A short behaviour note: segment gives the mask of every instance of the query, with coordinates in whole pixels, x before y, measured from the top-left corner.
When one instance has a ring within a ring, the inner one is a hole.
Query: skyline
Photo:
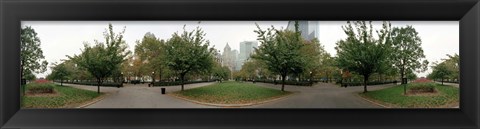
[[[278,29],[287,27],[288,21],[202,21],[199,24],[198,21],[23,21],[22,26],[32,26],[38,34],[41,41],[41,46],[46,59],[49,63],[58,62],[62,59],[66,59],[66,55],[79,54],[84,42],[92,44],[95,39],[103,43],[103,32],[111,22],[116,33],[120,31],[126,26],[124,38],[132,52],[136,41],[142,39],[144,34],[151,31],[158,38],[166,40],[175,32],[179,32],[183,30],[183,24],[188,32],[199,25],[206,33],[206,39],[210,40],[210,45],[222,53],[227,42],[233,50],[240,50],[240,42],[247,41],[256,41],[256,33],[252,32],[256,29],[255,22],[257,22],[262,29],[266,29],[272,25]],[[427,60],[432,63],[446,57],[446,54],[459,54],[459,21],[391,21],[393,27],[411,25],[416,29],[422,39],[422,47]],[[320,21],[319,37],[320,43],[324,46],[325,50],[333,56],[336,54],[335,46],[336,41],[347,37],[341,28],[342,25],[346,25],[346,21]],[[37,77],[44,77],[52,70],[48,69],[45,73],[37,74]],[[374,21],[373,25],[377,30],[382,22]],[[428,71],[417,74],[419,77],[424,76],[429,73],[431,68]]]

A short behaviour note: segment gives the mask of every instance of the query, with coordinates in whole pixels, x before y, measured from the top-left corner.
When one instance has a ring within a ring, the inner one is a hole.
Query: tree
[[[303,40],[300,35],[301,34],[298,28],[298,22],[295,22],[295,30],[294,32],[286,30],[278,30],[273,27],[266,30],[261,29],[257,23],[258,30],[253,31],[258,34],[258,40],[262,43],[259,47],[254,50],[258,54],[252,55],[252,58],[260,60],[265,63],[269,71],[275,74],[279,74],[282,79],[282,86],[281,90],[284,91],[285,79],[288,74],[298,74],[304,71],[306,62],[302,56],[301,51],[302,46],[303,48]]]
[[[449,77],[449,78],[456,79],[458,82],[460,79],[460,75],[459,77],[460,72],[459,65],[460,65],[459,63],[460,59],[458,54],[450,55],[447,54],[447,55],[449,58],[444,60],[444,61],[451,72],[452,72],[450,76]]]
[[[428,63],[425,59],[422,63],[422,58],[425,58],[425,55],[423,54],[423,50],[421,46],[421,39],[418,35],[418,32],[411,26],[406,27],[402,27],[400,28],[394,27],[391,32],[392,36],[392,44],[393,50],[392,55],[392,59],[395,67],[399,70],[400,76],[403,80],[408,73],[412,73],[413,71],[422,72],[427,70]]]
[[[224,80],[228,79],[231,73],[230,69],[226,66],[221,66],[221,64],[216,62],[213,67],[212,73],[215,78],[219,79],[219,80],[221,83],[223,79]]]
[[[67,67],[65,63],[62,63],[58,64],[54,64],[54,65],[52,68],[51,66],[52,72],[49,77],[50,79],[55,80],[60,80],[61,86],[63,86],[64,79],[65,80],[67,80],[71,74],[71,72]]]
[[[178,32],[174,33],[170,39],[166,42],[164,48],[165,56],[164,61],[167,67],[179,75],[181,82],[181,90],[184,91],[184,85],[185,77],[189,72],[195,73],[199,73],[211,70],[214,60],[213,62],[212,49],[209,49],[209,41],[204,39],[205,33],[198,27],[194,30],[190,32],[186,32],[184,25],[184,31],[180,35]]]
[[[443,86],[444,79],[448,77],[451,73],[452,75],[452,70],[451,72],[446,63],[447,62],[441,62],[443,63],[440,63],[432,67],[433,69],[432,73],[429,76],[430,78],[435,79],[441,79],[441,82]]]
[[[110,76],[115,72],[119,70],[121,63],[125,61],[125,57],[130,53],[126,50],[127,48],[125,41],[123,40],[123,36],[125,29],[121,32],[116,35],[113,31],[113,27],[110,23],[108,29],[104,33],[105,42],[104,43],[96,41],[96,46],[90,46],[87,44],[85,44],[81,54],[79,55],[75,55],[72,57],[68,57],[78,65],[78,66],[83,68],[88,71],[91,75],[95,77],[97,81],[97,93],[100,93],[100,87],[106,78]]]
[[[304,45],[302,46],[300,51],[305,61],[305,65],[304,76],[309,78],[310,82],[312,80],[314,76],[319,74],[329,66],[324,65],[329,63],[328,62],[330,55],[324,50],[324,48],[317,39],[313,39],[310,41],[303,40]]]
[[[29,26],[27,26],[21,29],[21,49],[20,53],[21,65],[21,75],[22,79],[32,80],[36,78],[35,77],[33,73],[40,73],[45,72],[47,67],[48,63],[47,61],[43,60],[45,58],[41,49],[41,43],[40,39],[37,35],[37,34],[33,28]]]
[[[165,70],[163,62],[165,52],[162,50],[165,43],[166,42],[155,37],[154,33],[147,32],[144,36],[142,40],[143,41],[137,41],[135,48],[135,54],[139,57],[139,61],[143,63],[145,67],[143,69],[144,74],[151,75],[152,81],[153,82],[155,82],[155,78],[157,74],[159,75],[159,79],[161,80]]]
[[[377,32],[379,39],[374,39],[373,28],[371,21],[368,24],[364,21],[359,21],[353,22],[355,29],[352,25],[350,21],[348,21],[346,26],[342,27],[347,36],[347,38],[338,42],[336,48],[337,52],[337,56],[336,61],[339,67],[346,70],[357,73],[363,76],[364,92],[367,92],[367,83],[371,74],[384,72],[389,65],[388,58],[390,50],[388,45],[389,41],[390,26],[391,26],[389,22],[384,22],[381,30]]]
[[[423,64],[421,59],[425,57],[423,50],[421,46],[421,39],[418,35],[418,32],[411,26],[406,27],[399,27],[401,28],[395,27],[393,28],[391,33],[392,39],[392,45],[393,49],[392,56],[392,60],[394,65],[398,70],[400,74],[400,78],[403,79],[407,74],[411,76],[413,73],[413,71],[422,72],[427,70],[428,62],[427,60],[423,60]],[[406,94],[406,85],[404,85],[404,94]],[[407,82],[402,81],[402,84],[405,84]]]

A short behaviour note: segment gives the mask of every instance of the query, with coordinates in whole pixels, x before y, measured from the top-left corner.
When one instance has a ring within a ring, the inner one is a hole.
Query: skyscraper
[[[250,56],[254,51],[256,49],[253,49],[258,47],[258,42],[256,41],[242,41],[244,42],[240,42],[240,52],[238,58],[237,65],[237,69],[235,70],[240,70],[243,65],[243,64],[246,60],[250,58]]]
[[[306,40],[311,40],[315,38],[319,39],[319,21],[298,21],[299,27],[299,31],[301,31],[301,36]],[[295,21],[289,21],[287,26],[287,30],[295,31]]]
[[[226,66],[231,70],[235,70],[236,68],[237,52],[238,54],[237,50],[234,50],[232,51],[228,43],[227,43],[224,49],[222,56],[222,66]]]

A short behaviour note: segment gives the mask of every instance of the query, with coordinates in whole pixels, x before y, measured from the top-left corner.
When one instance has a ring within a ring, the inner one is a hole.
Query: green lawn
[[[54,88],[57,93],[57,95],[45,96],[26,96],[21,98],[23,98],[22,107],[25,108],[52,108],[73,107],[78,106],[83,103],[87,102],[103,94],[97,94],[97,92],[74,88],[66,86],[55,85]]]
[[[287,91],[283,92],[279,90],[257,86],[251,83],[231,82],[224,82],[222,83],[218,83],[207,86],[196,88],[175,92],[172,94],[174,95],[194,100],[202,102],[221,104],[242,104],[262,101],[279,97],[290,94],[292,93]]]
[[[441,107],[446,108],[458,105],[459,101],[459,89],[454,87],[445,85],[435,84],[435,87],[438,93],[436,95],[424,96],[418,95],[420,96],[405,96],[404,93],[403,85],[396,86],[380,90],[372,91],[365,93],[361,93],[360,95],[369,99],[391,107],[410,108],[428,108]]]

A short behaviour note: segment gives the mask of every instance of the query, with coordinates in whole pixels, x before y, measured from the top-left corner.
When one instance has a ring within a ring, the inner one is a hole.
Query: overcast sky
[[[187,31],[190,31],[199,25],[206,33],[206,39],[210,41],[210,45],[223,52],[223,48],[228,43],[232,49],[239,50],[239,43],[243,41],[251,41],[256,40],[257,35],[252,31],[256,29],[255,23],[257,23],[264,29],[273,25],[276,28],[286,28],[288,21],[201,21],[200,23],[197,21],[23,21],[21,26],[31,26],[37,32],[40,39],[43,52],[46,59],[49,63],[58,62],[62,59],[67,59],[66,55],[80,54],[84,41],[94,45],[94,40],[104,41],[103,37],[103,33],[108,26],[108,23],[112,23],[115,32],[119,32],[125,27],[124,39],[129,46],[129,50],[133,51],[135,45],[135,41],[142,39],[144,34],[151,31],[157,38],[166,39],[170,38],[173,33],[182,31],[185,24]],[[392,21],[392,27],[396,27],[411,25],[416,29],[422,40],[422,47],[427,60],[432,63],[447,58],[446,54],[452,54],[459,53],[459,21]],[[346,37],[341,27],[342,25],[346,25],[346,21],[320,21],[320,28],[319,39],[321,43],[330,54],[335,55],[336,51],[334,48],[337,41]],[[382,22],[373,22],[375,29],[380,29]],[[426,75],[431,71],[430,67],[428,71],[416,74],[420,77]],[[48,69],[46,73],[37,74],[37,77],[44,77],[52,70]]]

